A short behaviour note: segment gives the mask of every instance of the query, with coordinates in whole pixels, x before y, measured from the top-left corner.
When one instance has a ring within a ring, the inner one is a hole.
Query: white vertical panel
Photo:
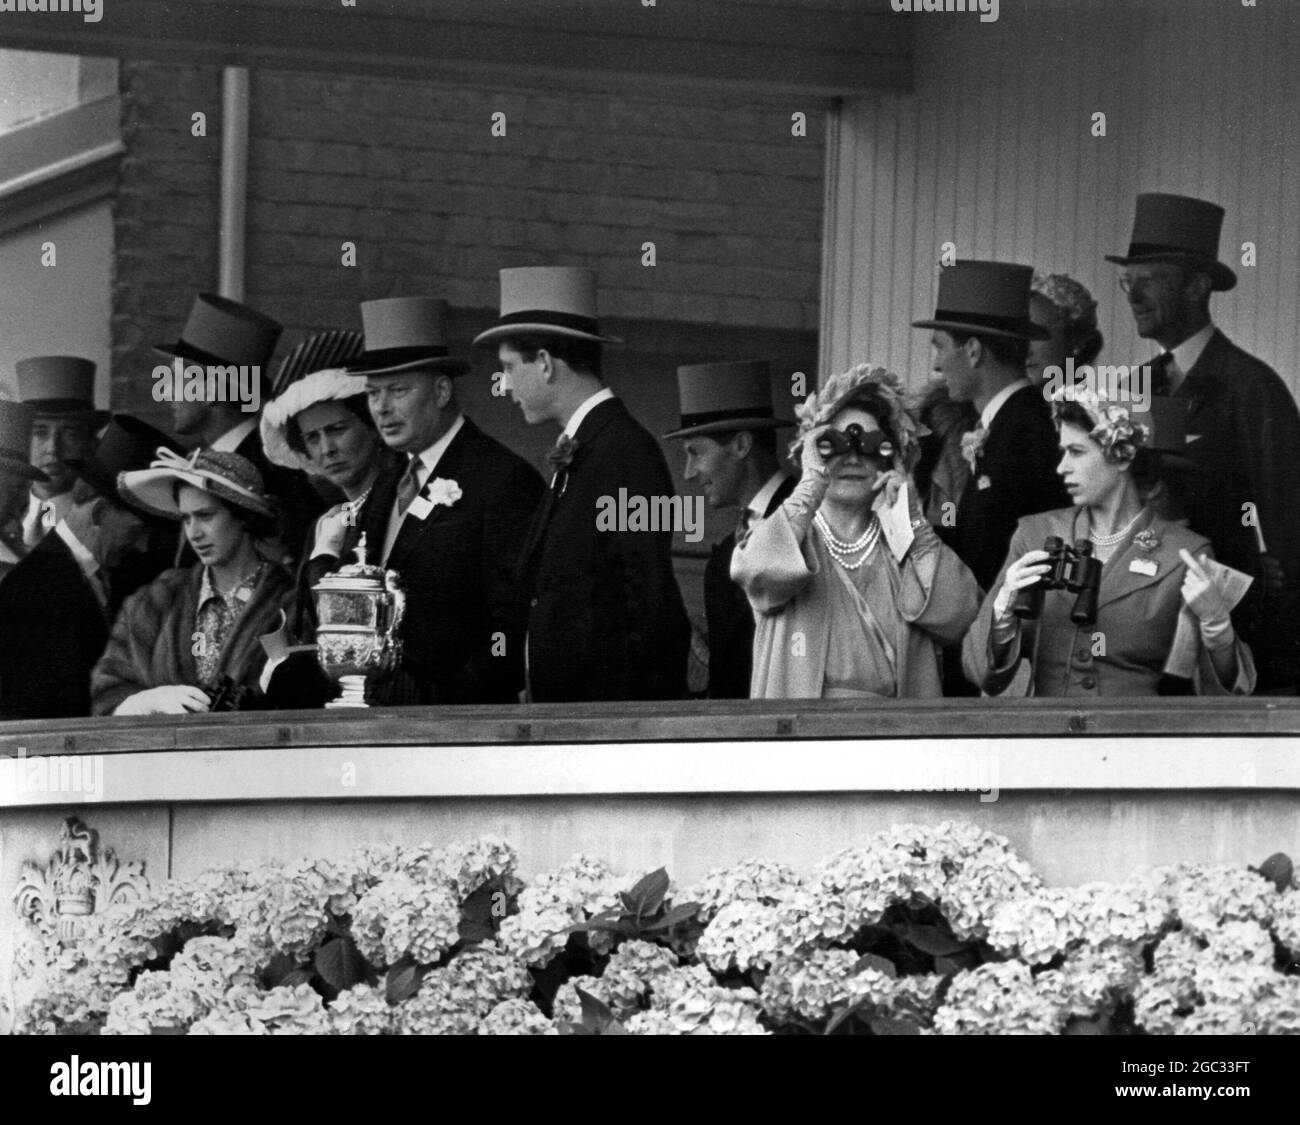
[[[1117,269],[1102,257],[1126,248],[1138,191],[1162,190],[1210,198],[1228,209],[1220,253],[1242,276],[1238,289],[1213,301],[1214,320],[1238,343],[1274,366],[1295,391],[1300,384],[1300,89],[1292,62],[1300,51],[1300,4],[1244,8],[1217,0],[1062,0],[1049,6],[1003,3],[999,22],[984,29],[956,13],[916,16],[916,92],[853,100],[839,118],[844,148],[834,186],[838,215],[853,214],[828,254],[825,324],[849,335],[824,342],[824,354],[838,366],[867,356],[889,365],[918,389],[928,376],[928,334],[906,325],[933,310],[937,256],[942,242],[955,241],[960,255],[1026,262],[1048,271],[1069,273],[1091,289],[1098,302],[1107,360],[1122,362],[1151,355],[1155,345],[1138,339],[1116,281]],[[1259,243],[1259,268],[1239,269],[1241,241]],[[1091,113],[1107,112],[1108,137],[1090,136]]]

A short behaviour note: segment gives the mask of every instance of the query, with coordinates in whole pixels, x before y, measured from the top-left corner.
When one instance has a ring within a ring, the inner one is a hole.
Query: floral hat
[[[1148,446],[1151,436],[1151,428],[1145,423],[1133,421],[1129,404],[1112,402],[1104,392],[1097,392],[1085,387],[1067,385],[1060,388],[1052,395],[1053,420],[1059,428],[1064,405],[1071,402],[1080,406],[1093,424],[1088,436],[1101,446],[1105,459],[1113,463],[1132,462],[1139,449]]]
[[[184,483],[205,491],[242,510],[273,518],[275,512],[265,490],[261,474],[253,463],[238,454],[202,449],[183,456],[163,446],[156,450],[157,458],[148,469],[118,473],[118,488],[132,497],[142,507],[168,519],[179,520],[181,515],[175,496],[175,483]]]
[[[905,392],[899,377],[882,366],[867,364],[857,365],[842,373],[830,377],[819,391],[811,393],[795,410],[799,423],[798,435],[789,449],[792,459],[799,464],[804,437],[811,431],[827,423],[857,395],[864,391],[871,391],[885,403],[888,412],[887,425],[899,447],[898,460],[909,473],[920,459],[919,439],[930,432],[919,422],[905,404]]]
[[[1064,274],[1043,274],[1035,272],[1031,286],[1031,292],[1041,295],[1062,311],[1068,324],[1075,326],[1097,327],[1097,302],[1083,284]]]

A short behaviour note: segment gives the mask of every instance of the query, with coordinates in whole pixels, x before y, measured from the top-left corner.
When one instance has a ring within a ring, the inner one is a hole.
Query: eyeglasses
[[[894,446],[881,431],[866,432],[859,423],[852,423],[843,431],[831,428],[816,441],[819,454],[825,459],[855,451],[865,459],[887,462],[893,457]]]
[[[1182,270],[1171,269],[1134,277],[1127,274],[1121,274],[1118,280],[1119,287],[1126,294],[1131,293],[1134,289],[1143,290],[1156,283],[1168,281],[1172,279],[1181,279],[1184,275]]]

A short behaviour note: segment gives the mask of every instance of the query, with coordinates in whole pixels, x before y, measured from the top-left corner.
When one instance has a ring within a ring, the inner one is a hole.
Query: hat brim
[[[50,478],[41,470],[25,461],[0,454],[0,472],[4,472],[24,478],[30,481],[41,483],[48,483]]]
[[[597,335],[579,330],[547,323],[509,323],[495,326],[479,334],[472,342],[472,346],[476,347],[486,344],[496,342],[508,337],[534,334],[556,336],[605,344],[620,345],[624,343],[621,338]]]
[[[137,506],[165,519],[180,520],[181,514],[174,495],[175,485],[179,483],[187,484],[213,495],[235,507],[268,517],[274,517],[274,510],[267,501],[236,493],[222,486],[222,482],[205,473],[171,469],[148,469],[118,473],[117,486],[122,493],[133,498]]]
[[[1011,339],[1038,340],[1050,339],[1050,331],[1029,321],[1013,327],[995,327],[973,321],[966,321],[951,319],[942,320],[924,320],[912,322],[912,327],[946,330],[953,330],[973,334]]]
[[[259,371],[267,366],[274,352],[270,352],[257,363],[253,364],[238,360],[217,355],[187,344],[183,341],[154,345],[154,351],[162,355],[209,366],[233,366],[258,367]],[[268,378],[263,374],[263,379]]]
[[[71,405],[65,400],[50,400],[31,399],[22,401],[31,408],[36,418],[59,418],[85,422],[95,431],[107,425],[112,416],[110,411]]]
[[[793,427],[796,423],[792,421],[767,417],[752,417],[721,420],[677,429],[663,434],[663,439],[674,439],[708,434]]]
[[[420,369],[426,369],[436,374],[445,374],[454,378],[468,373],[473,366],[469,361],[453,357],[440,356],[422,358],[396,363],[383,362],[367,364],[364,358],[349,364],[344,368],[347,374],[359,376],[374,376],[395,374]]]
[[[1187,266],[1205,271],[1211,277],[1211,286],[1214,291],[1227,291],[1235,288],[1238,279],[1234,271],[1224,264],[1217,261],[1208,260],[1196,254],[1162,251],[1153,253],[1131,256],[1105,255],[1105,260],[1118,265],[1170,263]]]

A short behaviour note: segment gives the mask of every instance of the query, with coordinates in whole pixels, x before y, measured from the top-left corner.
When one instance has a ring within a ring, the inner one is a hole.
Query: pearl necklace
[[[832,557],[846,570],[856,570],[863,566],[872,553],[879,539],[881,532],[879,523],[873,516],[865,532],[855,542],[845,543],[834,536],[823,514],[819,510],[814,519],[815,525]],[[859,552],[863,552],[861,558],[855,563],[851,563],[846,560]]]
[[[1122,528],[1118,531],[1108,535],[1100,535],[1090,529],[1089,538],[1096,546],[1114,546],[1124,539],[1144,513],[1142,509]]]

